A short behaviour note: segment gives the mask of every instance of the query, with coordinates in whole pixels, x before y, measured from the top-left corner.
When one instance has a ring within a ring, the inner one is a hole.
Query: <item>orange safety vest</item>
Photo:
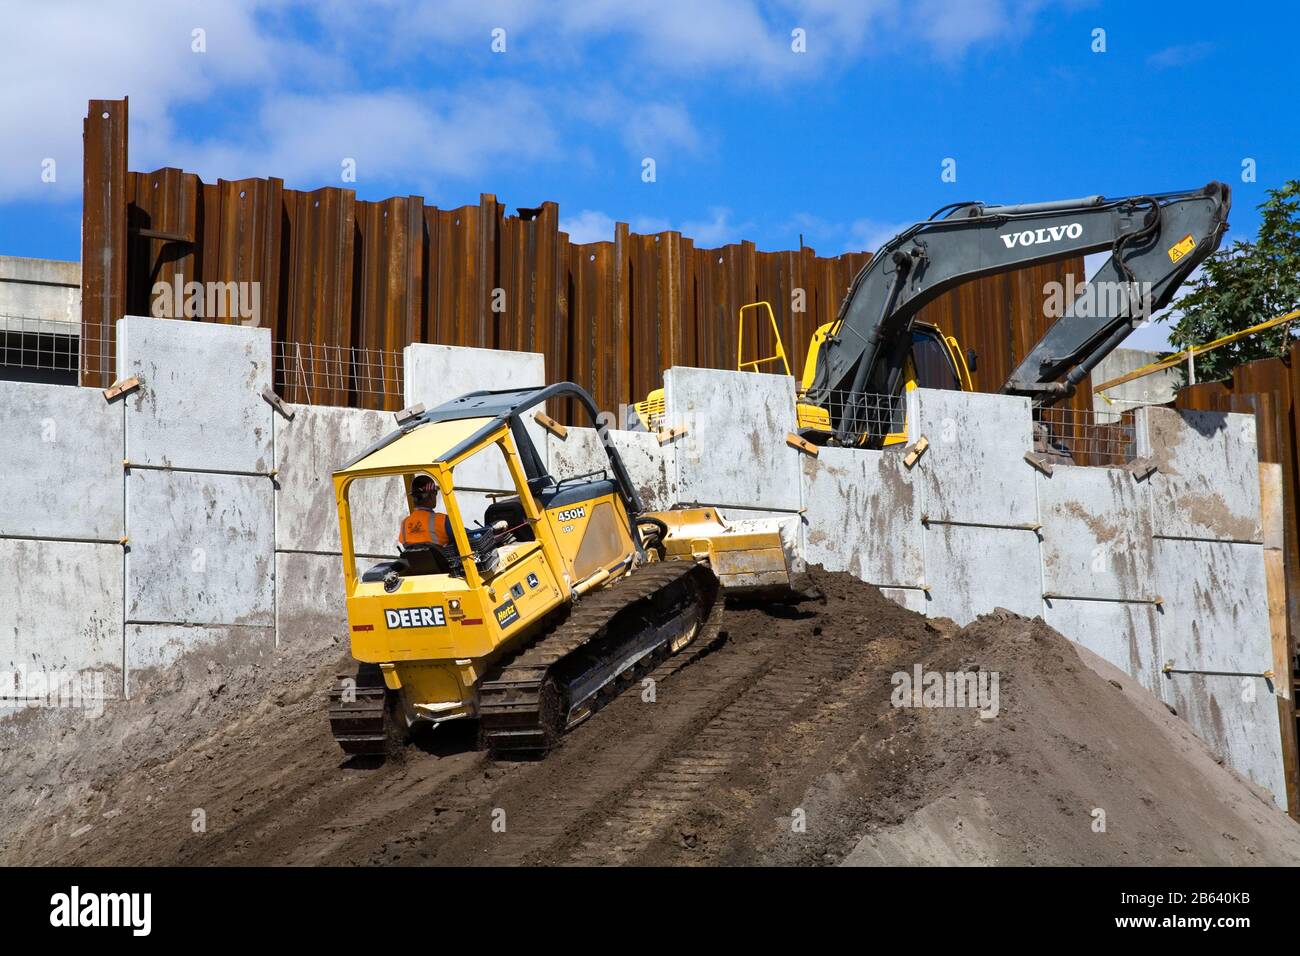
[[[399,533],[399,542],[405,547],[416,545],[437,543],[441,545],[449,545],[452,540],[449,518],[446,514],[435,512],[431,508],[417,507],[402,523]]]

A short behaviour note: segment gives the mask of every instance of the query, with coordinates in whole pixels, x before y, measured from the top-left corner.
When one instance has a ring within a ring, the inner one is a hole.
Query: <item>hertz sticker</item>
[[[1168,250],[1168,256],[1174,264],[1194,250],[1196,243],[1192,235],[1188,234]]]
[[[515,622],[519,619],[519,613],[513,600],[507,600],[505,603],[497,607],[494,611],[497,622],[500,627],[504,629]]]

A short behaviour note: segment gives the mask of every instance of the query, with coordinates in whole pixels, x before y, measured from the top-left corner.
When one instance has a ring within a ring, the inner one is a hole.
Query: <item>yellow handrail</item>
[[[766,301],[744,304],[738,312],[738,337],[737,370],[742,371],[750,368],[756,371],[759,366],[779,359],[783,365],[786,375],[791,375],[790,367],[784,351],[782,340],[771,304]],[[753,360],[745,361],[743,357],[744,314],[747,309],[765,307],[776,342],[776,351],[773,355]]]
[[[1195,346],[1149,364],[1124,375],[1093,386],[1092,393],[1097,394],[1105,390],[1180,364],[1190,356],[1198,355],[1238,340],[1252,334],[1300,319],[1300,308],[1285,314],[1201,345]]]

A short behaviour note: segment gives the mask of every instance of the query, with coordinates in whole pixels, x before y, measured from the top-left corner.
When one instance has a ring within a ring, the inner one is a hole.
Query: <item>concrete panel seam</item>
[[[187,621],[142,619],[126,618],[123,625],[159,625],[185,627],[203,630],[222,629],[246,629],[264,631],[274,629],[273,625],[232,623],[209,624]]]

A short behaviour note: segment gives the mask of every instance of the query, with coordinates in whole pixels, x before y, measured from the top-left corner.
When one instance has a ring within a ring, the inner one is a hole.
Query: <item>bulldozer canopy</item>
[[[454,449],[493,421],[490,416],[427,423],[407,432],[365,453],[334,474],[338,476],[371,473],[399,472],[423,467],[445,460]]]

